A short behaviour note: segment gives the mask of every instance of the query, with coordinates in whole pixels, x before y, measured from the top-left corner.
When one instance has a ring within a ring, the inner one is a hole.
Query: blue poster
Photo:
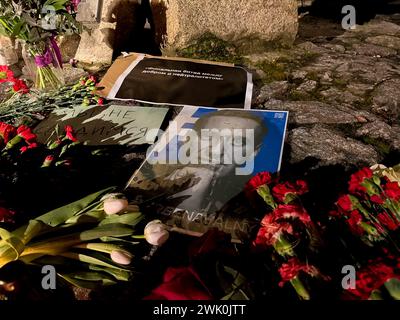
[[[201,234],[211,227],[216,227],[231,234],[236,239],[240,233],[246,233],[249,226],[247,219],[239,215],[231,216],[225,214],[230,202],[241,194],[247,181],[259,172],[266,171],[274,173],[280,170],[284,142],[289,112],[281,111],[204,108],[202,107],[184,107],[175,119],[171,121],[167,130],[158,136],[158,141],[148,152],[146,160],[133,176],[126,189],[134,196],[134,202],[150,212],[158,214],[170,225]]]

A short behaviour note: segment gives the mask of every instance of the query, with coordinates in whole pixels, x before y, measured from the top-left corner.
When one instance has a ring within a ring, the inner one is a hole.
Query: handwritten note
[[[97,106],[91,107],[82,107],[55,109],[48,118],[43,121],[35,128],[35,132],[38,136],[40,142],[45,143],[58,125],[60,131],[67,125],[73,126],[78,139],[82,142],[87,142],[88,145],[114,145],[118,144],[125,145],[138,145],[155,142],[150,141],[146,138],[147,132],[152,129],[159,129],[168,111],[168,108],[145,107],[129,106],[112,105],[107,107],[101,107]]]

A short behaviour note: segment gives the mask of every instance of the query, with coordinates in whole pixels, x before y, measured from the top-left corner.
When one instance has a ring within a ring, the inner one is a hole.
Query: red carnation
[[[389,182],[384,185],[384,191],[388,198],[389,198],[395,201],[399,201],[400,199],[400,187],[398,183],[396,182]]]
[[[18,136],[25,140],[28,143],[34,143],[37,138],[36,134],[33,133],[31,129],[25,125],[20,125],[22,126],[18,127],[17,132]]]
[[[358,210],[353,210],[347,220],[347,222],[349,226],[351,231],[356,235],[361,235],[364,233],[364,229],[361,227],[362,217]]]
[[[14,74],[12,70],[10,70],[8,66],[0,65],[0,83],[8,82],[12,82],[14,79]]]
[[[263,219],[261,223],[262,226],[259,231],[256,239],[253,245],[264,245],[271,246],[275,244],[279,239],[283,233],[293,234],[293,226],[289,222],[285,221],[278,221],[277,216],[272,213],[266,215]]]
[[[14,79],[13,82],[13,90],[14,92],[24,94],[29,93],[29,89],[27,85],[24,80],[18,79]]]
[[[42,168],[49,167],[53,162],[55,158],[53,157],[55,156],[50,155],[46,157],[42,165]]]
[[[292,224],[292,220],[297,219],[306,225],[310,225],[312,223],[310,217],[303,207],[296,205],[279,205],[273,212],[266,215],[261,222],[261,227],[253,244],[256,246],[261,245],[273,246],[280,238],[284,233],[292,235],[296,235]]]
[[[393,278],[400,279],[400,275],[396,274],[393,268],[389,266],[382,262],[374,262],[362,270],[357,272],[356,289],[347,289],[356,297],[365,300],[370,298],[372,292],[378,289],[387,281]]]
[[[13,217],[15,214],[15,212],[4,208],[2,207],[0,207],[0,222],[13,222]]]
[[[298,276],[300,272],[303,272],[312,276],[316,276],[320,274],[319,273],[317,269],[313,266],[306,264],[300,262],[298,258],[294,257],[293,257],[286,263],[282,264],[282,265],[279,269],[279,273],[280,273],[282,280],[278,283],[281,287],[287,282],[292,280]]]
[[[273,213],[277,218],[292,219],[298,219],[306,225],[311,223],[311,219],[309,215],[305,209],[301,206],[297,205],[279,205],[273,212]]]
[[[371,202],[376,203],[374,204],[382,205],[384,203],[384,199],[380,196],[376,195],[372,195],[370,198]]]
[[[270,173],[268,172],[261,172],[249,180],[245,186],[244,191],[247,196],[251,196],[255,190],[256,190],[260,187],[266,184],[270,184],[272,181],[272,177]]]
[[[354,208],[354,207],[351,199],[349,195],[344,195],[340,197],[336,203],[339,208],[345,212],[349,212],[355,209]]]
[[[261,186],[266,184],[270,184],[272,182],[272,178],[270,173],[268,172],[261,172],[259,173],[248,181],[246,185],[245,189],[252,190],[256,189]]]
[[[373,177],[373,172],[371,169],[367,168],[363,168],[363,169],[357,172],[352,175],[349,184],[349,192],[353,194],[363,194],[367,191],[366,187],[361,184],[366,180],[364,179],[369,179]]]
[[[288,182],[283,183],[277,185],[272,188],[272,192],[275,198],[280,202],[285,203],[289,203],[292,199],[293,196],[297,196],[302,195],[307,192],[308,192],[308,186],[306,182],[302,180],[297,180],[295,184]]]
[[[212,295],[196,271],[191,267],[185,267],[175,268],[169,267],[165,273],[163,278],[163,282],[160,286],[153,290],[151,294],[143,299],[145,300],[212,300]]]
[[[384,212],[377,215],[377,218],[381,224],[387,228],[388,230],[393,231],[399,228],[400,224],[400,223],[396,218],[389,216],[389,214],[385,212]]]
[[[11,149],[16,145],[22,141],[25,140],[26,143],[30,145],[31,144],[35,142],[37,137],[36,134],[33,133],[30,128],[24,125],[21,125],[17,130],[17,135],[14,137],[7,143],[6,148],[7,150]]]
[[[73,142],[77,142],[78,140],[75,135],[73,128],[71,125],[66,125],[68,126],[65,126],[66,137],[65,138],[72,141]]]
[[[31,149],[33,149],[38,147],[38,144],[34,142],[34,143],[29,144],[28,146],[24,146],[20,148],[20,150],[21,154],[26,152],[27,151]]]
[[[6,144],[7,144],[10,139],[14,137],[16,133],[16,129],[12,126],[8,124],[1,122],[0,123],[0,136]]]

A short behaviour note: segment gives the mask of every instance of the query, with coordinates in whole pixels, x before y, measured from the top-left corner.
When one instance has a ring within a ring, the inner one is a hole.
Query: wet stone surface
[[[265,53],[265,59],[268,63],[262,63],[263,57],[258,55],[256,63],[249,61],[248,65],[259,75],[256,81],[255,99],[253,101],[253,108],[276,110],[286,110],[290,112],[288,132],[283,165],[295,165],[309,158],[314,160],[310,169],[338,164],[344,168],[351,168],[382,162],[390,165],[400,162],[400,29],[400,15],[377,15],[373,20],[350,31],[340,30],[330,21],[307,16],[302,18],[298,37],[293,47]],[[316,29],[314,37],[311,31],[311,24],[325,25],[324,31],[328,35],[320,35]],[[329,27],[333,31],[329,34]]]

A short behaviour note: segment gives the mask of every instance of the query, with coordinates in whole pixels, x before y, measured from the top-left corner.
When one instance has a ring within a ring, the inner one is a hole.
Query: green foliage
[[[187,58],[207,60],[221,62],[226,62],[238,64],[243,64],[243,59],[238,53],[236,46],[228,42],[217,37],[211,33],[207,33],[203,35],[191,45],[186,48],[177,51],[178,55]]]

